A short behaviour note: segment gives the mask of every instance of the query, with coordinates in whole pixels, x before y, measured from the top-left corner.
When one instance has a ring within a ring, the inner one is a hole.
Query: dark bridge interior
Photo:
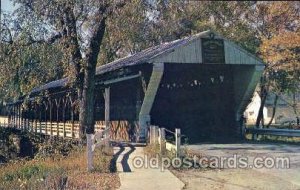
[[[170,129],[181,128],[183,134],[185,134],[188,138],[189,143],[194,143],[202,141],[208,141],[219,142],[230,141],[234,139],[235,128],[234,113],[233,75],[232,65],[192,64],[165,64],[165,71],[151,113],[152,124]]]

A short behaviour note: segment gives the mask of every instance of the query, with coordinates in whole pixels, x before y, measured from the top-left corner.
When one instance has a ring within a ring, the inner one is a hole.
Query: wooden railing
[[[164,128],[160,128],[157,126],[150,126],[149,136],[150,138],[150,144],[159,144],[161,154],[165,154],[166,149],[167,150],[171,152],[175,152],[177,158],[181,156],[181,133],[180,129],[175,128],[175,132],[168,130]],[[167,141],[166,137],[166,133],[168,133],[174,137],[175,141],[176,142],[171,142]]]
[[[79,138],[79,122],[77,121],[71,122],[73,121],[59,122],[51,121],[53,122],[47,121],[48,122],[35,120],[34,121],[26,119],[18,120],[20,119],[11,120],[8,123],[9,119],[7,118],[0,118],[0,127],[10,127],[29,131],[33,133],[40,134],[63,137],[64,138],[70,138],[74,139]],[[109,122],[109,130],[110,128],[109,134],[112,139],[116,141],[136,141],[138,138],[139,132],[138,134],[139,129],[138,122],[131,122],[124,120],[114,120]],[[101,131],[105,129],[105,121],[95,121],[95,132]]]
[[[26,130],[32,132],[32,133],[41,134],[52,136],[56,136],[66,138],[79,138],[79,122],[74,122],[68,121],[64,123],[65,122],[52,122],[28,121],[25,120],[21,122],[21,125],[17,125],[12,123],[7,123],[5,122],[0,124],[1,127],[8,127],[17,128],[22,130]],[[96,122],[95,127],[95,132],[101,131],[106,127],[102,124],[103,122],[98,121],[100,122]]]

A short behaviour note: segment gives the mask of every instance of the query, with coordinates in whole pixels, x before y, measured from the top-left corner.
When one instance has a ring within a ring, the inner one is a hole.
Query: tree
[[[27,22],[33,18],[39,21],[39,25],[33,28],[37,31],[27,35],[29,43],[51,43],[59,40],[61,47],[70,70],[68,76],[71,82],[77,90],[79,106],[80,132],[81,139],[83,139],[85,132],[89,134],[94,133],[94,113],[93,115],[95,80],[95,73],[97,61],[105,31],[107,18],[111,15],[118,9],[125,5],[125,1],[120,1],[106,0],[102,1],[92,0],[85,1],[67,0],[48,0],[44,1],[34,0],[14,0],[14,2],[19,4],[19,8],[15,12],[16,17],[22,21]]]
[[[287,92],[294,94],[299,93],[300,77],[300,54],[299,56],[300,48],[300,31],[298,28],[296,32],[288,31],[274,36],[270,39],[263,40],[261,47],[261,51],[263,58],[267,61],[268,65],[268,76],[269,82],[272,87],[272,91],[276,93],[275,97],[274,102],[273,112],[271,120],[267,126],[268,127],[271,123],[273,119],[275,114],[277,101],[278,97],[278,93]],[[297,110],[297,105],[293,105],[293,108],[296,115],[298,115]]]
[[[299,81],[297,77],[300,68],[294,66],[299,64],[299,59],[296,55],[298,50],[298,44],[293,42],[292,38],[288,39],[289,34],[294,37],[299,36],[299,22],[300,6],[299,2],[294,2],[262,2],[257,4],[253,10],[254,11],[249,18],[252,23],[256,23],[254,26],[257,31],[257,35],[261,42],[260,50],[260,54],[267,64],[260,84],[260,91],[261,103],[256,123],[257,128],[261,123],[264,127],[263,116],[263,108],[270,90],[272,90],[277,94],[295,89],[296,83],[299,85]],[[274,104],[276,107],[277,98],[274,98]],[[277,109],[273,109],[273,118]],[[288,68],[295,68],[291,69],[286,70]],[[292,86],[291,83],[295,83]]]
[[[9,14],[3,14],[0,24],[1,28],[0,66],[1,75],[0,78],[0,96],[3,101],[8,102],[16,100],[18,98],[28,94],[32,89],[34,87],[41,85],[50,80],[54,80],[62,77],[65,70],[61,62],[62,53],[56,44],[48,44],[34,43],[36,44],[29,43],[27,33],[31,33],[30,27],[31,29],[30,23],[26,23],[22,24],[22,30],[20,24],[20,23],[12,19],[13,15]],[[52,51],[52,54],[47,53]]]

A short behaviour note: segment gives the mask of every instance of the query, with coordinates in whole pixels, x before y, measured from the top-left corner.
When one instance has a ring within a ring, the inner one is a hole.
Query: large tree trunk
[[[77,101],[80,105],[79,110],[74,110],[77,112],[79,111],[79,122],[80,120],[79,133],[80,138],[82,141],[84,137],[85,136],[81,135],[85,133],[85,125],[81,125],[86,123],[85,122],[85,118],[84,114],[81,110],[82,105],[81,104],[83,95],[84,73],[81,68],[82,68],[82,56],[80,51],[80,47],[78,39],[78,35],[76,25],[76,19],[72,8],[68,6],[64,8],[64,15],[62,18],[61,23],[63,27],[62,32],[64,39],[63,41],[64,49],[69,58],[68,62],[73,70],[72,73],[75,78],[76,79],[71,82],[74,82],[74,86],[77,90]]]
[[[279,96],[276,94],[273,105],[272,114],[271,118],[269,122],[266,126],[266,128],[269,128],[273,121],[275,116],[277,105],[278,100]]]
[[[100,22],[98,26],[95,29],[94,34],[91,39],[91,40],[86,56],[86,60],[84,76],[84,81],[82,95],[80,102],[80,123],[81,127],[80,134],[81,139],[84,138],[86,132],[88,134],[93,134],[94,132],[94,102],[95,80],[95,74],[97,62],[97,59],[100,51],[100,47],[102,42],[105,31],[106,26],[105,21],[106,17],[103,17]]]
[[[264,116],[263,111],[265,104],[267,98],[268,92],[267,86],[264,84],[262,85],[261,86],[261,90],[260,94],[261,102],[257,118],[256,123],[256,128],[259,128],[260,124],[261,122],[264,127]]]
[[[294,91],[293,96],[293,110],[296,116],[298,117],[298,104],[296,96],[296,94]]]
[[[80,119],[81,128],[80,135],[81,139],[83,139],[86,133],[90,134],[94,133],[94,99],[95,79],[95,67],[88,67],[85,71],[84,83],[84,87],[82,93],[80,108],[80,114],[82,114]]]

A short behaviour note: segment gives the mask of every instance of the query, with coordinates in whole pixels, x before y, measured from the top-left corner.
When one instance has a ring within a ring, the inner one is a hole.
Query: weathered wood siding
[[[168,53],[164,53],[152,59],[151,62],[155,62],[176,63],[203,63],[202,52],[201,38],[196,38],[198,39],[193,40],[187,44],[175,49],[172,51]],[[224,39],[225,64],[237,64],[256,65],[260,64],[263,65],[263,62],[261,60],[257,58],[253,55],[244,50],[239,46],[234,43]],[[217,39],[221,39],[223,38],[217,37],[215,38]],[[207,37],[208,36],[203,36],[203,38]]]
[[[197,39],[192,42],[186,45],[179,48],[174,49],[173,52],[168,53],[170,54],[164,54],[154,59],[153,62],[157,62],[174,63],[202,63],[201,43],[201,39]]]
[[[249,65],[263,64],[261,61],[249,53],[242,49],[237,45],[227,40],[224,40],[225,58],[226,65],[227,64],[251,64]]]

